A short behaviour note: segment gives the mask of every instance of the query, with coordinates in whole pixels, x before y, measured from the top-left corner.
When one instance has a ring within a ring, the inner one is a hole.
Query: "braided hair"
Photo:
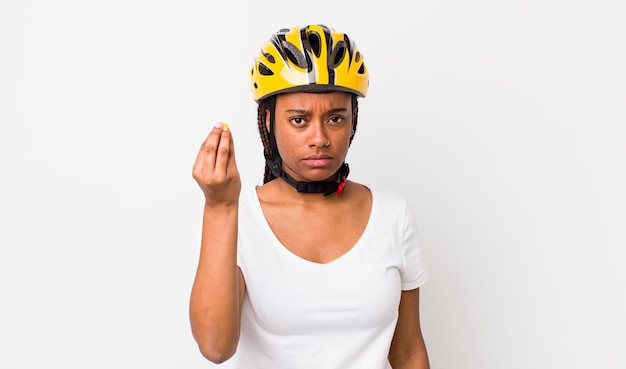
[[[270,143],[269,132],[266,123],[266,111],[270,110],[272,115],[274,112],[272,110],[275,105],[276,96],[275,95],[259,100],[258,104],[257,115],[258,131],[259,129],[260,136],[264,149],[264,153],[266,156],[273,157],[274,153],[272,151]],[[357,96],[353,94],[352,97],[353,125],[349,143],[351,144],[357,127],[358,107],[358,100]],[[265,166],[263,184],[264,184],[276,178],[267,164]]]

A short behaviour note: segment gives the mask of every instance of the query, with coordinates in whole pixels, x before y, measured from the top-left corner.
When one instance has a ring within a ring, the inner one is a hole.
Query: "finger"
[[[223,123],[220,122],[215,124],[215,125],[203,143],[200,150],[198,154],[203,159],[205,168],[214,171],[216,164],[216,158],[218,149],[221,139],[221,135],[222,131]]]
[[[229,128],[228,131],[230,135],[229,145],[230,157],[228,163],[227,170],[227,174],[234,174],[238,173],[236,162],[234,143],[234,141],[232,137],[232,133],[231,135]]]
[[[221,137],[217,149],[215,163],[215,169],[217,173],[223,176],[226,176],[229,161],[230,161],[232,143],[232,136],[228,125],[224,124],[221,133]]]
[[[222,124],[218,122],[204,140],[198,152],[193,168],[193,177],[197,179],[203,178],[210,175],[214,172],[217,147],[219,146],[219,142],[221,138]]]

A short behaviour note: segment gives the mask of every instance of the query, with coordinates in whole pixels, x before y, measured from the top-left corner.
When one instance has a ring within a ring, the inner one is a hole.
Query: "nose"
[[[309,142],[309,147],[326,147],[330,145],[330,143],[327,134],[326,135],[324,124],[320,122],[315,122],[317,123],[311,125],[311,130]]]

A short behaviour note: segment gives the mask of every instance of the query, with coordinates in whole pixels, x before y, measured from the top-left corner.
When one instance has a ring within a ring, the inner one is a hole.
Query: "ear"
[[[265,110],[266,115],[265,118],[265,122],[266,128],[269,133],[270,129],[270,112],[269,110]]]

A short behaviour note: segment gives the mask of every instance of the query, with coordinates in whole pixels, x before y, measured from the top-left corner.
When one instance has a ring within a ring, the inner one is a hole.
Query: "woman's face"
[[[349,93],[341,92],[319,93],[292,92],[278,95],[276,99],[275,112],[275,135],[277,144],[282,160],[284,171],[298,181],[324,181],[335,180],[334,176],[346,158],[353,125],[352,99]],[[269,127],[269,114],[266,121]]]

